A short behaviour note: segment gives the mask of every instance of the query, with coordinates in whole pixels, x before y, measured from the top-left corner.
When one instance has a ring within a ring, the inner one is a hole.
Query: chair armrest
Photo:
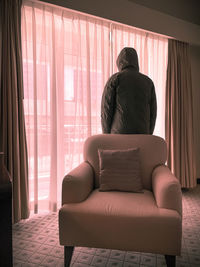
[[[178,180],[172,173],[168,167],[164,165],[160,165],[153,170],[152,177],[152,185],[153,191],[157,205],[160,208],[172,209],[175,210],[182,216],[182,195],[181,188],[180,184]]]
[[[86,162],[84,162],[68,173],[64,178],[62,184],[62,204],[73,203],[81,202],[87,198],[90,193],[93,189],[93,176],[94,176],[92,167]]]

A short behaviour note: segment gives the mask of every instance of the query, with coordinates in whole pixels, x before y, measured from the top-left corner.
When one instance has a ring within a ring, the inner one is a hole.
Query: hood
[[[124,69],[125,68],[130,67],[134,67],[135,70],[139,71],[138,57],[137,53],[135,49],[130,47],[127,47],[123,48],[118,56],[116,63],[119,70],[120,71]]]

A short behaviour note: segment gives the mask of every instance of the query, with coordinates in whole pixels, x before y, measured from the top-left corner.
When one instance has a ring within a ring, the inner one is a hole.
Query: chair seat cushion
[[[181,218],[177,211],[173,210],[158,208],[152,192],[147,190],[142,193],[112,192],[100,192],[97,188],[89,196],[86,200],[80,203],[66,204],[61,208],[59,213],[60,241],[61,245],[70,245],[94,247],[139,251],[163,253],[169,252],[169,254],[177,250],[177,255],[179,254],[180,242],[181,228]],[[165,244],[162,243],[165,239]]]

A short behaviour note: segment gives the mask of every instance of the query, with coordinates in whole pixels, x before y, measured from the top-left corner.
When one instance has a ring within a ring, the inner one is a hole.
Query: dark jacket
[[[103,133],[126,134],[153,134],[157,112],[157,105],[154,85],[152,80],[145,75],[139,72],[138,58],[137,53],[134,48],[123,48],[117,59],[117,66],[120,72],[114,73],[108,81],[104,89],[101,105],[101,121]]]

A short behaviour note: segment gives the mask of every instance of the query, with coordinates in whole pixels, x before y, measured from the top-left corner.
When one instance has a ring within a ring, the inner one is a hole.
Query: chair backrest
[[[142,177],[142,182],[145,189],[151,190],[152,188],[151,175],[153,170],[156,166],[161,164],[165,164],[167,157],[167,148],[165,140],[160,137],[152,135],[132,134],[127,135],[117,134],[101,134],[95,135],[90,137],[85,141],[83,155],[84,153],[84,160],[88,162],[93,167],[95,174],[95,188],[99,188],[99,166],[98,149],[117,149],[140,148],[141,173]]]

